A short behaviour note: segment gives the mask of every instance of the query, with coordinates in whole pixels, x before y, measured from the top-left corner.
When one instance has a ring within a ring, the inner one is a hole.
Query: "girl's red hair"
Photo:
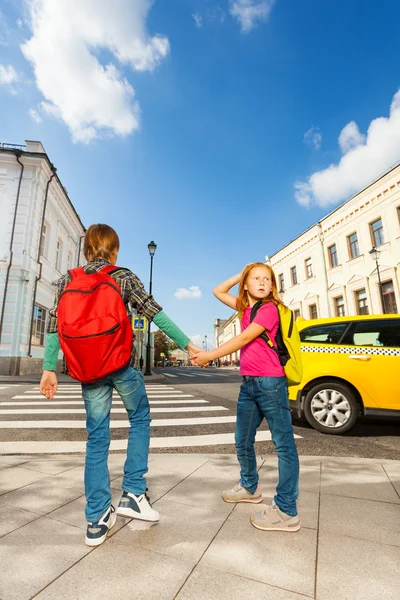
[[[247,291],[244,289],[251,271],[254,267],[263,267],[269,270],[271,278],[272,286],[270,294],[261,301],[264,303],[271,302],[277,306],[280,305],[285,306],[279,296],[275,274],[272,268],[264,263],[258,262],[247,264],[242,273],[239,288],[238,300],[237,302],[239,318],[241,318],[246,308],[249,304]]]

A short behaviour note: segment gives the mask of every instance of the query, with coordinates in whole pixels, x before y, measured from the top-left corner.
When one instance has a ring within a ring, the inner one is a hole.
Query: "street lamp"
[[[369,252],[369,253],[371,257],[376,263],[376,267],[378,279],[380,296],[382,311],[384,315],[386,313],[385,308],[383,293],[381,280],[380,275],[378,259],[379,259],[380,251],[375,247],[373,247]]]
[[[151,323],[149,319],[148,324],[148,339],[146,353],[146,367],[144,375],[152,375],[151,368]],[[150,296],[152,293],[152,277],[153,263],[153,259],[157,246],[153,240],[148,244],[148,248],[150,256],[150,279],[149,290]]]
[[[205,335],[205,349],[206,353],[208,351],[207,344],[207,335]]]

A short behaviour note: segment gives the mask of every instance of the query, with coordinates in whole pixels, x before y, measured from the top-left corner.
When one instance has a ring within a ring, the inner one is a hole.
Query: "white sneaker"
[[[123,491],[123,493],[117,509],[117,514],[124,517],[133,518],[146,521],[155,522],[159,521],[159,513],[152,508],[149,502],[149,500],[146,494],[137,495]]]
[[[114,507],[111,505],[103,515],[97,521],[93,522],[89,522],[87,526],[87,531],[85,541],[86,545],[91,546],[98,546],[104,542],[110,529],[115,525],[116,521],[116,516]]]

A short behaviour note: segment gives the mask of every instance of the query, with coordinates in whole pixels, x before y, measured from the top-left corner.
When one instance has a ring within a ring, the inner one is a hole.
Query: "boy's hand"
[[[58,383],[56,374],[54,371],[50,371],[44,370],[42,376],[40,383],[40,391],[47,399],[52,400],[57,391]]]
[[[201,348],[197,347],[196,345],[191,342],[190,342],[186,348],[189,354],[190,362],[193,366],[197,365],[195,358],[198,354],[202,352]]]
[[[195,357],[195,364],[199,366],[204,366],[208,365],[209,362],[208,353],[203,351],[200,351]]]

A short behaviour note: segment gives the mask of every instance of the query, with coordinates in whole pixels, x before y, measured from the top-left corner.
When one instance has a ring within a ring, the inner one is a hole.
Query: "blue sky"
[[[211,337],[213,318],[230,316],[230,310],[219,304],[210,291],[218,282],[239,271],[245,263],[269,256],[400,159],[400,73],[399,69],[400,41],[395,25],[400,19],[400,4],[394,0],[384,2],[308,0],[155,0],[87,0],[85,14],[79,0],[11,0],[3,0],[0,17],[0,141],[17,143],[32,139],[41,140],[84,223],[107,222],[116,228],[122,241],[120,263],[136,272],[148,286],[149,266],[147,243],[154,238],[158,246],[154,264],[154,294],[165,310],[190,335]],[[189,290],[181,300],[174,295],[180,287]],[[190,293],[191,286],[198,286],[202,295]]]

